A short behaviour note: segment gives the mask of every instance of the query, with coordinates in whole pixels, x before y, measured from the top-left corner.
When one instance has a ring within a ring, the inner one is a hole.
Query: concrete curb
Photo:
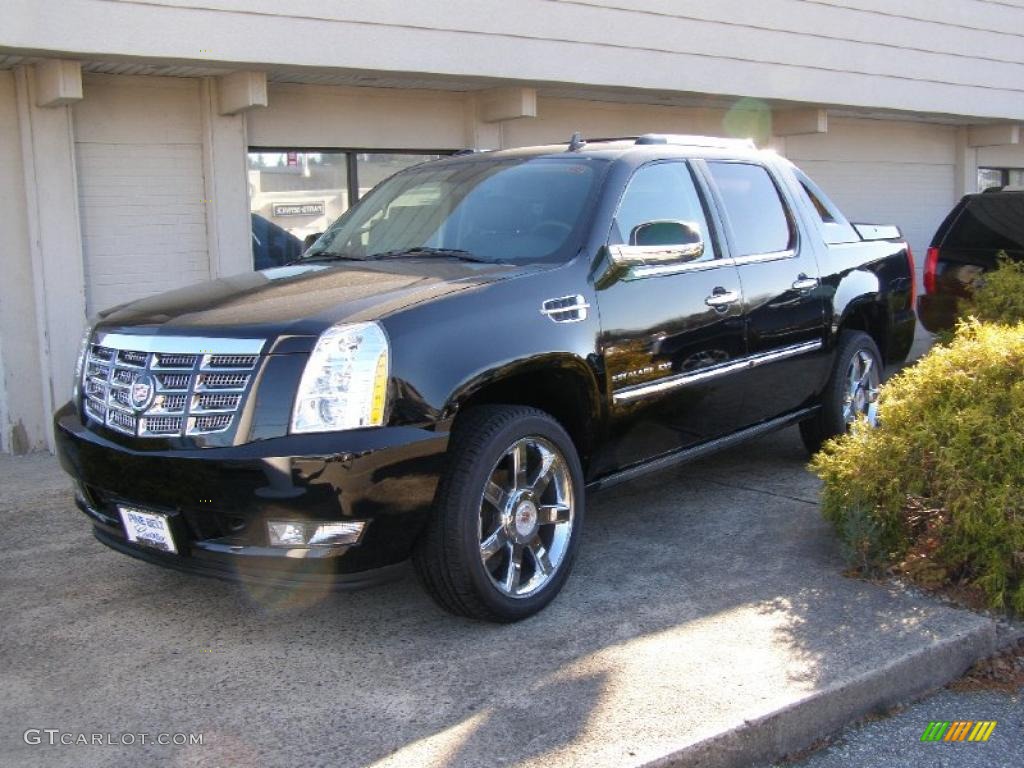
[[[770,763],[811,746],[816,740],[837,732],[852,722],[873,712],[912,700],[940,688],[966,671],[972,664],[997,652],[1001,644],[996,622],[988,621],[976,628],[935,642],[926,648],[882,664],[862,675],[838,682],[794,704],[646,764],[646,768],[737,768]]]

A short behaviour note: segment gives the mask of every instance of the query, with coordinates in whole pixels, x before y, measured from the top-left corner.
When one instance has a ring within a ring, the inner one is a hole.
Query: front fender
[[[449,421],[462,403],[498,381],[525,375],[577,376],[588,397],[599,403],[599,377],[596,349],[599,332],[598,314],[592,308],[581,322],[557,322],[541,312],[545,300],[580,294],[593,307],[597,306],[586,279],[585,266],[574,264],[512,279],[429,302],[383,320],[390,341],[393,406],[392,423],[418,424]]]
[[[446,403],[442,413],[442,418],[453,416],[462,405],[490,387],[521,376],[536,377],[550,377],[573,382],[578,390],[587,400],[586,409],[598,415],[602,400],[596,371],[583,359],[576,355],[565,352],[541,353],[533,357],[512,361],[477,374],[459,384]]]

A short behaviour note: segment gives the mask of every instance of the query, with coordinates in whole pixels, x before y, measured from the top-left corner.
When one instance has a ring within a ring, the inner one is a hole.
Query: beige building
[[[372,0],[6,0],[0,18],[0,358],[0,450],[19,452],[48,448],[50,413],[68,398],[80,334],[88,316],[113,304],[287,259],[376,181],[403,166],[462,148],[496,148],[567,140],[574,130],[592,138],[666,132],[751,136],[800,163],[854,219],[899,224],[920,259],[937,225],[959,197],[986,184],[1024,183],[1024,0]]]

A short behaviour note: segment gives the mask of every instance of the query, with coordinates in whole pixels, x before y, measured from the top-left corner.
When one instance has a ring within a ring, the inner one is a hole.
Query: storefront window
[[[360,193],[359,197],[363,196],[379,183],[393,174],[412,166],[436,159],[441,155],[415,155],[404,153],[358,153],[357,158],[357,168]]]
[[[384,179],[405,168],[438,158],[443,154],[406,152],[370,153],[346,150],[267,150],[255,148],[248,153],[248,174],[252,228],[253,263],[256,270],[284,264],[296,259],[327,227],[363,195]]]

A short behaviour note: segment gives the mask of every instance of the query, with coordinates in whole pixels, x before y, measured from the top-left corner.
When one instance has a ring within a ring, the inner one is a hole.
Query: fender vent
[[[545,300],[542,305],[541,313],[557,323],[568,323],[581,322],[587,318],[589,306],[583,295],[577,295]]]

